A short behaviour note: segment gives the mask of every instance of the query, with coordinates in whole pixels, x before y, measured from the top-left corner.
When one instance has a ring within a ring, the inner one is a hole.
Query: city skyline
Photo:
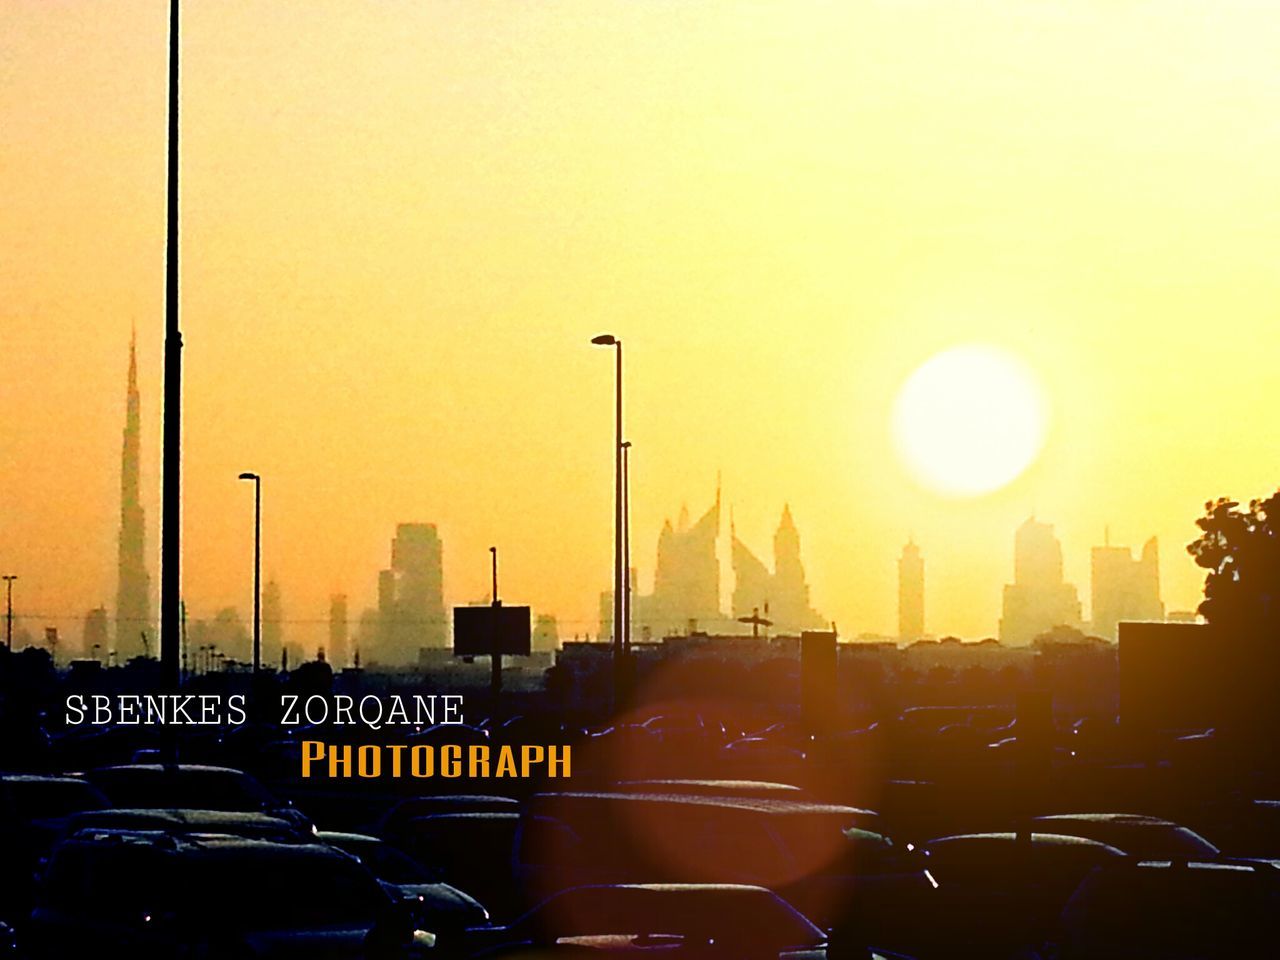
[[[775,571],[771,573],[738,536],[731,517],[726,536],[721,523],[721,484],[718,478],[714,504],[701,519],[691,524],[684,504],[675,525],[666,517],[658,538],[658,557],[649,580],[655,590],[643,595],[636,577],[633,620],[637,634],[657,637],[687,632],[689,628],[736,633],[735,620],[755,612],[770,617],[768,593],[777,591],[786,613],[773,624],[773,633],[794,633],[827,625],[811,607],[796,527],[787,503],[774,536]],[[1005,585],[1004,616],[1009,618],[1010,590],[1047,585],[1051,594],[1059,583],[1072,594],[1069,600],[1050,600],[1049,608],[1075,611],[1069,615],[1013,613],[1033,626],[1006,628],[1003,618],[990,631],[967,635],[971,640],[994,636],[1018,646],[1054,626],[1081,628],[1113,640],[1118,618],[1163,619],[1168,609],[1163,602],[1155,536],[1147,539],[1136,562],[1129,547],[1111,545],[1109,525],[1104,531],[1104,544],[1089,548],[1089,616],[1085,618],[1076,583],[1066,575],[1062,549],[1051,524],[1040,524],[1031,516],[1014,533],[1012,585]],[[359,621],[344,612],[344,627],[356,626],[352,640],[377,662],[411,661],[417,649],[446,645],[450,607],[473,601],[444,594],[443,549],[435,523],[399,522],[392,543],[392,567],[376,572],[374,595]],[[117,597],[110,653],[121,662],[144,651],[142,642],[120,645],[119,623],[150,620],[150,582],[144,545],[148,538],[140,488],[141,430],[135,331],[130,338],[122,462]],[[328,617],[285,618],[280,612],[280,586],[273,577],[264,588],[264,659],[279,663],[282,648],[281,633],[288,625],[294,656],[321,649],[335,639],[334,604],[337,594],[328,595]],[[898,560],[897,631],[857,628],[845,638],[895,636],[902,641],[931,636],[922,629],[909,635],[903,632],[904,562],[922,565],[919,546],[912,535]],[[85,637],[89,628],[82,616],[17,612],[23,635],[33,637],[48,626],[79,620]],[[596,636],[609,637],[611,591],[602,591]],[[206,610],[204,620],[213,625],[239,613],[235,602]],[[417,616],[402,616],[398,594],[407,575]],[[1032,559],[1044,545],[1021,546],[1026,534],[1048,539],[1049,559]],[[729,587],[721,587],[721,543],[728,547]],[[591,637],[590,621],[567,621],[576,637]],[[1028,576],[1022,568],[1030,563],[1054,567]],[[1194,614],[1195,604],[1174,612],[1181,618]],[[752,605],[745,597],[753,589],[762,599]],[[959,636],[961,631],[943,630],[935,636]],[[563,623],[551,610],[541,614]],[[237,660],[235,649],[222,652]],[[918,590],[923,605],[923,580]]]
[[[734,621],[754,613],[773,619],[771,633],[794,633],[827,625],[811,606],[796,526],[787,503],[773,537],[775,566],[771,572],[739,537],[731,515],[726,533],[722,528],[721,482],[718,477],[714,504],[697,522],[690,522],[687,504],[682,506],[675,526],[667,517],[659,534],[652,593],[643,594],[636,578],[633,621],[637,635],[658,637],[686,632],[691,627],[712,632],[739,632]],[[327,618],[286,618],[281,611],[280,586],[273,577],[264,587],[264,662],[278,663],[285,645],[298,657],[342,642],[335,652],[344,665],[349,655],[347,634],[375,662],[411,662],[419,649],[446,645],[449,608],[469,601],[445,597],[443,551],[435,523],[400,522],[391,543],[391,566],[376,573],[376,593],[358,620],[346,608],[346,594],[330,594]],[[1075,613],[1067,617],[1015,614],[1037,625],[1007,629],[1001,620],[992,631],[969,638],[995,636],[1019,646],[1052,626],[1080,627],[1112,640],[1118,618],[1164,619],[1155,536],[1146,540],[1136,562],[1129,548],[1111,545],[1109,527],[1104,532],[1105,543],[1090,548],[1089,617],[1084,617],[1076,586],[1065,577],[1061,546],[1051,526],[1031,517],[1014,532],[1013,587],[1005,586],[1005,617],[1009,616],[1009,591],[1046,584],[1070,590]],[[136,335],[130,337],[122,465],[117,610],[141,593],[147,617],[150,584],[143,547],[146,537],[145,513],[139,503],[140,397],[137,384]],[[901,642],[925,637],[922,612],[904,613],[904,601],[923,607],[923,559],[912,535],[898,560],[897,632],[856,629],[844,636],[896,636]],[[240,614],[234,602],[193,621],[208,628]],[[601,592],[597,637],[610,636],[611,591]],[[109,650],[121,662],[142,652],[141,644],[120,646],[118,625]],[[33,637],[40,629],[35,620],[62,621],[68,617],[43,617],[37,612],[25,616],[24,633]],[[723,542],[728,548],[729,581],[722,587],[718,551]],[[99,630],[81,616],[84,653],[88,655],[88,635]],[[243,659],[235,640],[221,644],[230,659]],[[592,636],[591,629],[578,629],[572,636]],[[904,623],[918,623],[920,629],[904,632]],[[554,611],[543,610],[541,616],[554,619]],[[1042,543],[1023,544],[1025,536]],[[945,629],[936,636],[958,635]],[[341,608],[341,628],[334,620]],[[1035,556],[1047,549],[1053,556]],[[288,644],[281,639],[288,626]]]
[[[330,593],[342,591],[362,610],[389,531],[404,519],[439,519],[452,601],[483,593],[488,545],[502,544],[511,591],[557,613],[564,636],[588,628],[610,564],[610,368],[585,339],[606,326],[626,339],[635,542],[701,477],[723,468],[745,541],[767,543],[777,504],[790,501],[802,525],[813,605],[848,631],[893,632],[895,547],[913,531],[930,555],[930,619],[937,630],[976,637],[992,632],[1009,569],[1008,531],[1032,513],[1053,519],[1063,537],[1068,581],[1083,585],[1098,532],[1110,523],[1118,542],[1163,541],[1163,593],[1169,610],[1193,608],[1203,577],[1182,553],[1204,500],[1272,490],[1280,455],[1256,443],[1237,398],[1274,398],[1268,367],[1235,347],[1267,340],[1277,282],[1268,260],[1276,144],[1256,121],[1274,106],[1269,87],[1240,96],[1242,74],[1266,75],[1277,40],[1244,5],[1227,4],[1210,30],[1190,4],[1110,14],[1101,47],[1094,12],[1030,10],[777,11],[749,21],[710,8],[666,13],[381,9],[322,3],[302,26],[261,3],[192,8],[187,21],[183,134],[187,404],[184,591],[198,614],[246,603],[246,492],[233,480],[248,464],[272,479],[265,573],[282,585],[293,618],[324,622]],[[4,11],[15,108],[6,123],[5,242],[6,416],[4,567],[18,574],[16,605],[61,627],[113,597],[120,345],[136,324],[143,398],[141,489],[155,544],[163,196],[165,10],[141,3],[88,11],[15,3]],[[965,500],[921,487],[896,452],[890,413],[900,387],[931,356],[969,342],[1010,351],[1036,377],[1050,410],[1043,450],[1009,486]],[[1192,367],[1231,371],[1231,392],[1187,389]],[[864,62],[837,55],[853,35],[877,52]],[[1225,316],[1231,336],[1205,336]]]

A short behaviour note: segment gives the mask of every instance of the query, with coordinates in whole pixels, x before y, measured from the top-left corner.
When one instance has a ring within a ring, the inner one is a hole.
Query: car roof
[[[110,808],[102,810],[87,811],[73,815],[71,822],[73,829],[77,823],[97,821],[108,823],[112,820],[128,821],[132,820],[161,822],[178,826],[206,827],[225,826],[244,826],[285,827],[296,831],[297,825],[284,818],[258,812],[242,811],[229,811],[189,808]]]
[[[318,840],[327,843],[335,843],[386,844],[387,841],[372,835],[359,833],[338,831],[319,831],[315,835]]]
[[[601,791],[587,792],[539,793],[530,797],[530,806],[561,803],[588,803],[592,801],[686,805],[728,808],[775,815],[806,814],[846,814],[852,817],[864,817],[878,816],[874,811],[862,808],[781,797],[751,797],[673,793],[660,791],[643,793],[631,792]]]
[[[646,792],[674,792],[686,795],[690,792],[707,793],[714,795],[740,795],[750,793],[774,795],[781,795],[785,799],[787,795],[803,793],[802,789],[795,785],[770,781],[723,779],[639,779],[619,781],[616,786],[628,790],[642,790]]]
[[[953,835],[931,839],[922,845],[927,849],[934,849],[939,846],[972,848],[1013,846],[1018,839],[1018,834],[1014,832],[991,832]],[[1034,832],[1029,835],[1031,845],[1039,849],[1058,848],[1094,849],[1100,852],[1106,851],[1118,856],[1124,855],[1121,850],[1096,840],[1067,835],[1044,832]]]
[[[232,855],[254,854],[351,860],[349,856],[321,842],[286,842],[210,832],[206,833],[175,834],[161,830],[105,828],[83,830],[63,842],[65,847],[103,846],[141,846],[176,855],[204,856],[220,858]]]
[[[1070,822],[1087,823],[1103,823],[1142,826],[1166,826],[1177,827],[1176,823],[1160,818],[1144,815],[1121,813],[1074,813],[1072,814],[1058,814],[1039,816],[1032,819],[1036,823]]]
[[[244,771],[234,768],[222,766],[183,763],[177,764],[158,764],[127,764],[113,765],[95,768],[90,771],[90,775],[98,773],[134,771],[156,773],[214,773],[231,774],[237,776],[249,776]]]
[[[93,786],[85,780],[77,776],[65,774],[47,775],[39,774],[0,772],[0,782],[7,783],[57,783],[74,784],[84,786]]]

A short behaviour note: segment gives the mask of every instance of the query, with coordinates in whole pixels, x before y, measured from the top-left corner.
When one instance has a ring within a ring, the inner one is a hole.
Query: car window
[[[11,795],[15,814],[20,821],[27,822],[34,820],[59,818],[82,811],[102,809],[109,806],[109,802],[103,794],[88,783],[72,781],[46,780],[30,780],[26,781],[10,781],[7,785]]]

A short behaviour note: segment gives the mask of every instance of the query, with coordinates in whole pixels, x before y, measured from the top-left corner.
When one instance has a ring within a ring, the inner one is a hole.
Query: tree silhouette
[[[1198,565],[1207,569],[1204,591],[1205,598],[1197,609],[1212,624],[1259,633],[1274,633],[1280,625],[1280,491],[1264,500],[1253,499],[1246,508],[1226,497],[1205,503],[1205,515],[1195,522],[1203,533],[1186,548]]]

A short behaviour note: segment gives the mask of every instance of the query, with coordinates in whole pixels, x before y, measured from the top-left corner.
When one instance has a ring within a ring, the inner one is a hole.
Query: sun
[[[1035,459],[1044,444],[1048,408],[1041,387],[1032,371],[1013,354],[992,346],[974,344],[955,347],[932,356],[908,377],[898,392],[893,412],[893,429],[899,452],[916,478],[927,487],[951,496],[976,496],[999,489],[1017,478]]]

